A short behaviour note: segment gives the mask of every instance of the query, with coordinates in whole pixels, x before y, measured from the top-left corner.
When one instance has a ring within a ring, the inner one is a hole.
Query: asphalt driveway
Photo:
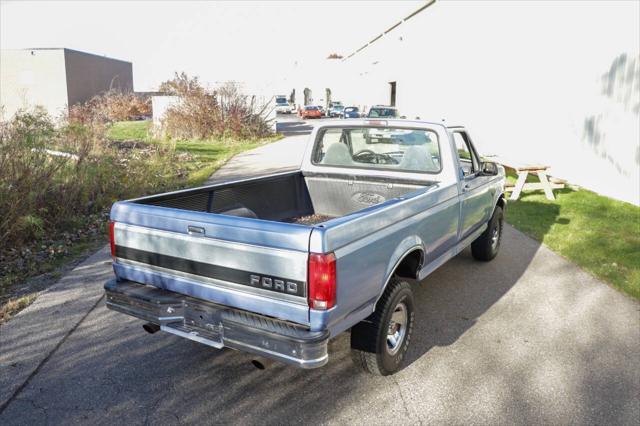
[[[0,424],[130,424],[233,423],[286,424],[292,423],[373,424],[402,423],[510,424],[541,423],[637,424],[640,419],[640,304],[623,295],[507,225],[500,255],[491,263],[475,262],[467,249],[414,288],[417,301],[416,328],[405,369],[390,378],[374,377],[354,371],[349,356],[349,337],[346,332],[331,342],[329,364],[321,369],[305,371],[277,364],[259,371],[250,364],[251,356],[229,350],[220,351],[164,333],[150,335],[142,331],[142,322],[105,309],[101,285],[111,275],[107,250],[96,254],[37,299],[35,303],[0,328]],[[249,153],[232,161],[228,167],[237,167],[249,157],[265,164],[278,163],[274,156],[291,152],[292,143],[301,154],[305,139],[286,140],[276,143],[264,154]]]

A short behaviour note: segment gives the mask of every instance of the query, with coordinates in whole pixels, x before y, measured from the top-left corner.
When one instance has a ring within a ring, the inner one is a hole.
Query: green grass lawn
[[[124,141],[125,140],[134,140],[145,141],[149,139],[149,129],[152,121],[147,120],[142,120],[140,121],[126,121],[113,123],[109,128],[107,132],[107,137],[112,140]]]
[[[586,190],[555,189],[556,201],[547,200],[543,191],[523,192],[518,200],[508,203],[506,217],[507,222],[593,274],[635,298],[640,299],[640,208],[628,203],[614,200]]]
[[[189,141],[179,141],[174,144],[178,152],[184,152],[192,155],[193,159],[188,166],[189,172],[188,181],[187,186],[197,186],[202,184],[219,168],[234,156],[244,151],[255,148],[272,140],[253,140],[233,142],[225,141],[204,141],[193,140]]]
[[[187,162],[186,166],[189,172],[187,180],[187,186],[195,186],[203,184],[210,176],[214,172],[232,157],[242,152],[279,139],[281,136],[274,136],[269,138],[244,140],[230,139],[164,141],[154,138],[149,133],[151,121],[114,122],[107,131],[107,137],[112,140],[120,141],[129,140],[135,140],[150,143],[166,143],[175,146],[176,151],[190,154],[191,158]]]

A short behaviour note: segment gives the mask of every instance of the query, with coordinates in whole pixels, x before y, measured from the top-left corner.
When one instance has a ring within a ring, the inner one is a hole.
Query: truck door
[[[460,213],[459,240],[463,239],[472,233],[481,226],[487,219],[487,207],[492,205],[493,194],[490,193],[490,187],[489,182],[490,178],[481,174],[481,164],[479,158],[467,133],[463,130],[453,130],[453,136],[458,159],[460,179],[461,208]]]

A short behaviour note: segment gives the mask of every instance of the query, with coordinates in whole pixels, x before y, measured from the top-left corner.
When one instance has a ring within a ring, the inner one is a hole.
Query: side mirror
[[[483,162],[482,165],[482,174],[488,176],[493,176],[498,175],[498,167],[496,163],[492,162]]]

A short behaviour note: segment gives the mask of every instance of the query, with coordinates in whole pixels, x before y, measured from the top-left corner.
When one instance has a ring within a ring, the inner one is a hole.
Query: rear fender
[[[373,307],[372,311],[374,311],[378,301],[382,296],[389,282],[393,276],[395,271],[405,258],[413,252],[417,250],[421,252],[421,262],[423,262],[425,258],[425,249],[423,241],[416,235],[411,235],[413,236],[406,237],[397,247],[390,258],[390,261],[387,267],[384,280],[381,289]],[[417,269],[419,270],[421,265],[419,265]]]

